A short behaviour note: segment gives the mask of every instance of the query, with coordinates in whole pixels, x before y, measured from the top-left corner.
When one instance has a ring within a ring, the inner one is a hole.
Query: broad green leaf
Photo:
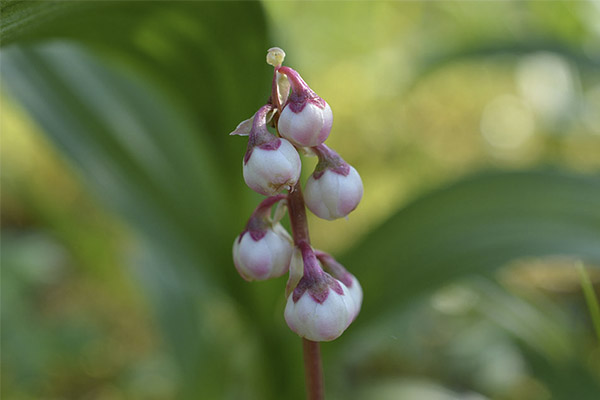
[[[417,73],[412,82],[413,86],[437,71],[453,63],[468,61],[477,61],[493,59],[513,62],[520,57],[541,52],[553,53],[562,57],[578,67],[580,72],[596,74],[600,66],[598,59],[591,57],[587,54],[574,48],[549,38],[544,40],[489,42],[453,49],[448,49],[443,52],[426,56],[418,61]]]
[[[214,184],[215,172],[201,151],[206,147],[199,145],[186,145],[186,141],[197,142],[194,131],[162,104],[155,102],[156,94],[145,94],[141,86],[101,67],[82,51],[67,45],[56,44],[37,50],[11,49],[3,53],[3,71],[8,79],[11,91],[23,102],[60,148],[69,155],[80,170],[88,186],[129,220],[149,241],[162,244],[157,249],[154,245],[153,260],[162,256],[162,274],[152,273],[148,262],[142,275],[148,280],[147,287],[156,289],[151,297],[165,326],[176,355],[186,371],[199,371],[190,367],[202,354],[199,347],[190,348],[201,341],[194,303],[210,294],[210,257],[205,246],[198,246],[195,240],[201,243],[212,235],[222,234],[216,227],[213,232],[201,232],[199,222],[216,218],[212,223],[217,227],[218,213],[204,216],[196,214],[198,209],[219,209],[219,186]],[[175,140],[167,139],[174,128],[179,134]],[[216,187],[209,193],[204,193],[201,186]],[[197,182],[198,186],[190,187],[188,181]],[[193,259],[197,265],[190,265]]]
[[[215,399],[240,389],[249,393],[264,385],[260,392],[278,391],[285,384],[265,385],[260,368],[237,383],[237,389],[219,384],[218,376],[232,376],[238,367],[236,346],[249,347],[247,340],[232,341],[239,333],[222,334],[212,331],[220,326],[210,322],[212,304],[222,304],[233,315],[244,312],[249,320],[264,312],[254,306],[244,282],[237,276],[231,261],[232,228],[242,229],[244,216],[257,198],[239,184],[229,184],[241,180],[241,156],[246,143],[230,138],[226,133],[260,106],[261,89],[270,84],[269,68],[263,61],[267,47],[264,17],[258,3],[241,4],[172,2],[4,2],[2,30],[3,39],[2,72],[9,93],[19,100],[77,169],[86,185],[129,222],[140,236],[135,270],[156,310],[167,342],[182,368],[183,395],[195,399],[199,391]],[[249,333],[262,346],[267,345],[268,335]],[[240,301],[239,310],[232,306],[232,292]],[[270,340],[276,349],[278,340]],[[253,62],[242,62],[250,56]]]
[[[259,4],[247,2],[50,2],[7,1],[2,3],[2,80],[79,171],[83,181],[131,224],[141,237],[134,267],[159,316],[164,333],[184,372],[185,395],[190,398],[252,398],[254,393],[268,393],[259,398],[302,398],[298,339],[286,329],[274,303],[281,301],[282,281],[247,285],[238,278],[230,260],[231,240],[242,226],[256,198],[241,183],[241,157],[245,143],[227,135],[239,121],[250,116],[267,99],[270,69],[263,63],[267,45],[265,21]],[[362,314],[345,335],[330,348],[349,349],[341,344],[371,322],[386,326],[408,302],[448,282],[470,274],[489,273],[517,257],[565,254],[600,261],[599,178],[566,173],[543,172],[493,173],[466,180],[423,197],[396,214],[342,259],[362,281],[366,297]],[[506,47],[484,46],[434,60],[429,64],[442,66],[453,59],[505,53]],[[517,53],[541,49],[525,47]],[[235,358],[245,351],[246,359]]]
[[[360,278],[362,271],[370,277],[363,286],[365,297],[363,309],[357,323],[362,324],[395,310],[409,301],[450,281],[469,274],[487,274],[518,258],[557,255],[569,255],[600,264],[600,177],[548,170],[525,172],[491,172],[473,177],[425,195],[399,211],[343,256],[344,263]]]

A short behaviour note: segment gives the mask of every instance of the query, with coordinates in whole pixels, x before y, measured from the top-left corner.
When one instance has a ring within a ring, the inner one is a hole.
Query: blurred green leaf
[[[584,294],[596,335],[600,343],[600,310],[598,300],[594,291],[593,285],[587,272],[583,264],[578,262],[577,267],[580,276],[582,289]]]
[[[512,260],[523,257],[536,257],[554,255],[571,255],[600,264],[600,177],[555,171],[533,171],[529,172],[491,172],[463,180],[448,187],[437,190],[416,200],[398,212],[342,257],[360,279],[361,271],[369,272],[370,279],[363,285],[365,296],[363,310],[357,324],[362,324],[388,313],[425,293],[459,277],[475,273],[490,273]],[[380,273],[370,273],[375,268]],[[369,293],[378,293],[371,298]]]
[[[302,398],[298,340],[274,314],[282,310],[282,281],[246,285],[232,268],[230,244],[258,197],[245,188],[241,180],[240,158],[246,143],[226,136],[238,121],[251,115],[269,96],[270,70],[264,63],[264,53],[268,45],[265,19],[259,3],[243,2],[43,2],[9,1],[2,3],[2,74],[9,90],[20,101],[74,165],[87,185],[123,216],[140,235],[133,265],[157,312],[165,337],[183,371],[184,398],[225,398]],[[364,309],[353,327],[331,348],[348,349],[341,344],[371,322],[393,322],[407,303],[450,281],[469,274],[490,273],[516,257],[569,254],[597,263],[600,259],[600,178],[560,172],[533,172],[499,172],[468,179],[420,198],[393,216],[347,254],[343,260],[362,281],[365,293]],[[502,54],[506,48],[492,46],[441,57],[430,65],[468,56]],[[516,332],[530,340],[534,335],[527,330]]]
[[[491,321],[503,330],[510,333],[512,337],[516,338],[540,354],[558,363],[571,359],[575,353],[575,344],[570,333],[572,333],[567,320],[564,316],[556,312],[552,313],[547,309],[543,310],[519,297],[505,291],[501,286],[484,279],[477,279],[470,287],[476,294],[477,301],[474,307],[482,317]]]
[[[542,52],[554,53],[561,56],[570,61],[575,65],[583,72],[589,71],[596,72],[600,66],[600,61],[583,52],[565,44],[549,38],[545,39],[535,39],[531,38],[526,41],[505,41],[485,42],[454,49],[446,49],[445,51],[434,54],[429,54],[419,61],[418,73],[413,83],[414,84],[436,71],[452,63],[467,60],[473,60],[491,58],[497,59],[502,58],[513,60],[521,56]]]
[[[230,370],[237,363],[235,350],[227,360],[222,357],[224,343],[210,343],[215,333],[205,328],[207,307],[215,301],[228,302],[226,293],[235,293],[238,300],[248,294],[233,268],[219,268],[231,264],[231,229],[239,229],[256,196],[228,183],[241,177],[240,158],[246,143],[230,139],[227,134],[240,120],[252,114],[260,106],[259,99],[246,93],[260,93],[269,82],[270,70],[264,63],[264,53],[267,48],[264,16],[258,2],[245,4],[169,2],[8,2],[3,4],[2,34],[4,46],[21,43],[3,48],[3,77],[11,93],[27,108],[53,141],[81,172],[87,186],[116,210],[141,234],[137,271],[157,312],[167,340],[182,369],[185,395],[192,397],[201,390],[207,396],[221,397],[224,392],[243,390],[248,383],[240,382],[239,389],[221,386],[214,377],[232,375]],[[253,308],[250,300],[239,303],[250,315],[262,312]],[[237,64],[251,54],[254,60],[242,69]],[[106,57],[90,56],[88,49]],[[266,389],[277,390],[277,384]]]

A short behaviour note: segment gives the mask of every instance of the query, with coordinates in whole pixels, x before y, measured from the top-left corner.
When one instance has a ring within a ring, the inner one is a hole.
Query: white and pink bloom
[[[312,341],[330,341],[335,339],[343,333],[355,318],[357,313],[357,306],[348,288],[341,282],[322,270],[312,248],[306,243],[301,243],[299,246],[304,264],[304,274],[288,297],[284,313],[285,320],[290,329],[302,337]]]
[[[234,264],[237,270],[246,281],[258,280],[264,280],[281,276],[288,271],[293,249],[291,237],[281,224],[270,219],[270,210],[272,205],[284,199],[284,194],[268,198],[259,205],[249,220],[245,230],[235,239],[233,246],[233,254]]]
[[[319,155],[319,162],[314,172],[307,181],[304,196],[306,204],[313,213],[323,219],[332,220],[345,217],[357,207],[363,195],[363,187],[361,178],[357,171],[343,160],[337,153],[323,144],[312,149]]]
[[[266,116],[272,110],[272,106],[264,106],[255,114],[249,134],[248,148],[243,161],[243,176],[246,183],[250,188],[259,193],[268,196],[276,194],[286,189],[292,188],[297,182],[300,176],[301,168],[301,163],[299,155],[293,145],[286,140],[273,135],[266,129]]]
[[[274,67],[270,99],[253,117],[240,123],[231,135],[248,136],[248,146],[243,161],[243,174],[246,184],[255,191],[268,197],[256,208],[242,232],[233,243],[233,257],[235,266],[240,275],[248,281],[275,278],[289,271],[289,278],[285,287],[286,302],[284,317],[291,330],[309,341],[331,341],[340,336],[358,316],[362,305],[363,293],[360,282],[329,254],[313,249],[310,244],[306,212],[306,206],[318,217],[330,220],[345,217],[358,206],[363,194],[362,180],[356,170],[324,144],[331,131],[333,118],[330,106],[312,90],[295,70],[281,65],[286,54],[279,48],[270,48],[267,55],[267,62]],[[303,194],[299,186],[301,162],[298,152],[308,155],[315,154],[320,158],[314,172],[308,179]],[[293,239],[279,222],[288,207]],[[267,129],[267,125],[277,129],[274,135]],[[270,211],[277,204],[273,217]],[[288,195],[278,193],[289,189]]]
[[[354,301],[355,308],[352,320],[354,320],[359,313],[361,308],[363,297],[363,292],[359,282],[356,277],[347,271],[340,263],[327,253],[317,250],[315,254],[326,272],[346,286],[350,295]]]
[[[332,127],[333,117],[331,109],[327,102],[317,95],[304,81],[296,71],[288,67],[280,67],[276,72],[286,75],[291,86],[291,92],[284,106],[278,121],[278,130],[281,135],[296,145],[302,147],[313,147],[323,143],[328,137]]]

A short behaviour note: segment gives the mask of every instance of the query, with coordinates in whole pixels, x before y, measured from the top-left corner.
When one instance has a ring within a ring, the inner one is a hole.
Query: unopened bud
[[[363,187],[361,178],[356,169],[348,164],[332,150],[325,145],[313,148],[320,158],[314,173],[308,179],[305,187],[304,198],[307,206],[314,214],[323,219],[332,220],[346,216],[358,206],[363,194]]]
[[[280,67],[278,73],[286,74],[291,85],[292,92],[289,96],[278,121],[278,130],[281,135],[295,144],[302,147],[311,147],[316,146],[324,142],[327,138],[332,128],[333,118],[331,109],[327,102],[317,95],[304,81],[296,71],[288,67]]]
[[[254,280],[263,280],[278,277],[288,271],[293,248],[292,239],[288,233],[278,221],[270,218],[271,208],[274,204],[280,205],[285,198],[285,194],[267,198],[256,208],[249,220],[244,231],[235,239],[233,247],[233,256],[235,267],[243,278],[249,281]]]
[[[277,137],[268,132],[266,125],[266,117],[273,106],[264,106],[255,115],[252,128],[249,134],[248,148],[243,163],[243,176],[246,183],[250,188],[261,194],[268,196],[276,194],[285,189],[292,188],[298,181],[301,171],[301,163],[299,155],[293,145],[286,140]]]
[[[249,281],[256,280],[264,280],[281,276],[287,272],[293,250],[291,238],[285,229],[278,223],[266,231],[264,235],[256,240],[249,231],[243,233],[235,239],[233,247],[233,257],[235,266],[237,270],[244,279]]]
[[[284,314],[285,319],[290,329],[302,337],[314,341],[331,341],[340,336],[350,324],[356,315],[356,306],[348,288],[342,283],[323,271],[320,266],[310,246],[306,245],[301,249],[304,263],[304,275],[288,298]]]
[[[317,257],[325,270],[333,277],[338,280],[347,287],[350,295],[354,301],[355,308],[352,320],[354,320],[360,311],[363,298],[363,292],[359,282],[356,277],[349,272],[329,254],[321,251],[314,251]]]
[[[285,139],[276,138],[267,145],[258,146],[254,148],[248,160],[244,162],[243,169],[243,176],[246,183],[250,188],[259,193],[265,195],[272,195],[279,193],[283,190],[292,188],[297,182],[300,176],[301,170],[301,162],[298,153],[294,147]]]

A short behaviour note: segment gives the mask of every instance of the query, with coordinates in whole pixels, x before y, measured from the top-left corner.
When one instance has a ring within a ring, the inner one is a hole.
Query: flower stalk
[[[234,263],[241,277],[249,281],[276,278],[289,271],[289,278],[285,288],[286,302],[284,317],[289,328],[302,338],[307,400],[324,400],[323,372],[319,342],[334,340],[344,332],[359,313],[362,301],[362,289],[355,276],[350,273],[330,255],[312,247],[308,229],[307,208],[320,218],[330,220],[345,217],[356,208],[362,196],[362,183],[356,170],[342,159],[335,151],[324,144],[332,128],[333,117],[329,104],[315,93],[295,70],[282,65],[286,53],[278,48],[270,48],[267,55],[267,63],[274,67],[270,100],[250,118],[241,122],[231,134],[248,137],[248,144],[242,167],[243,176],[247,185],[256,192],[269,197],[259,204],[240,235],[234,240],[233,253]],[[306,183],[304,193],[300,183],[301,161],[299,153],[319,156],[317,167]],[[287,209],[290,219],[292,237],[279,222]],[[275,215],[271,218],[271,208],[276,205]],[[276,128],[273,134],[268,127]]]
[[[324,399],[324,388],[323,373],[320,349],[320,343],[302,337],[305,375],[306,394],[308,400],[320,400]],[[292,230],[292,234],[295,245],[299,247],[304,243],[310,246],[310,239],[306,211],[300,183],[297,183],[295,187],[289,192],[287,199],[289,216]]]
[[[324,389],[322,365],[320,350],[320,343],[303,338],[303,352],[305,371],[305,377],[307,393],[307,400],[324,400]]]

